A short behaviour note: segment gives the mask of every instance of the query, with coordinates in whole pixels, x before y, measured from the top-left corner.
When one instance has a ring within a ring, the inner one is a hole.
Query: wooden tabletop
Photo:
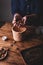
[[[7,59],[5,59],[1,61],[0,60],[0,65],[26,65],[26,63],[23,58],[20,52],[22,50],[33,47],[38,45],[43,44],[43,40],[41,39],[43,36],[41,36],[34,38],[34,37],[25,41],[19,42],[15,42],[13,39],[12,33],[11,29],[12,31],[12,27],[11,23],[5,23],[0,29],[0,47],[3,47],[11,49],[8,51],[8,56],[5,58]],[[8,40],[4,41],[2,40],[2,36],[7,36],[8,38]]]

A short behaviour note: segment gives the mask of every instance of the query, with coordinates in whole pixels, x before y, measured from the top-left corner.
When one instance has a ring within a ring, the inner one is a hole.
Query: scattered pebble
[[[2,40],[5,41],[9,38],[6,36],[2,36]]]

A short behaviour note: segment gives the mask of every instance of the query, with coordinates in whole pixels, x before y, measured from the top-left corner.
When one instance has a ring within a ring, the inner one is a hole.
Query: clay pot
[[[12,27],[12,29],[13,39],[16,41],[22,41],[23,40],[23,36],[25,36],[26,28],[27,27],[19,27],[19,28],[15,26],[16,27]]]

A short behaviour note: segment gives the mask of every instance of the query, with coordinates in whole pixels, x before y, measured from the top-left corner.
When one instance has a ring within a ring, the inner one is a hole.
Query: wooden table
[[[4,47],[9,48],[11,50],[9,51],[8,52],[8,57],[5,57],[7,58],[2,61],[0,61],[0,65],[27,65],[22,56],[20,52],[22,50],[33,47],[38,45],[43,44],[43,40],[39,39],[43,37],[42,35],[42,37],[34,38],[31,39],[27,41],[17,42],[14,41],[13,38],[11,29],[12,27],[11,23],[7,23],[1,27],[0,30],[0,48],[1,46]],[[2,40],[2,36],[7,36],[8,38],[8,40],[4,41]]]

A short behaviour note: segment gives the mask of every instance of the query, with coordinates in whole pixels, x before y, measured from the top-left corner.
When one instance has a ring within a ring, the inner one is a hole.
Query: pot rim
[[[24,26],[25,27],[21,27],[25,29],[21,32],[20,32],[13,30],[14,26],[12,28],[12,32],[13,31],[17,33],[23,33],[28,29]]]

